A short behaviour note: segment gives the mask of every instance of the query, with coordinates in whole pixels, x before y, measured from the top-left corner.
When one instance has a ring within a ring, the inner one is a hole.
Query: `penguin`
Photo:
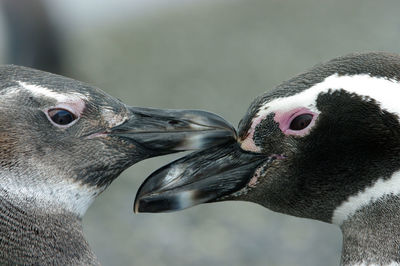
[[[400,265],[400,95],[400,55],[376,52],[346,55],[316,66],[256,98],[239,124],[237,140],[199,151],[177,160],[156,171],[142,184],[135,201],[135,212],[159,212],[179,210],[203,203],[233,200],[240,200],[253,202],[280,213],[331,223],[340,227],[343,237],[341,261],[342,265]]]
[[[148,158],[180,151],[209,147],[235,137],[235,130],[222,118],[209,112],[194,110],[164,110],[148,108],[131,107],[108,95],[99,89],[72,79],[25,67],[10,65],[0,67],[0,265],[99,265],[98,261],[89,246],[83,234],[81,220],[87,209],[96,197],[124,170],[138,161]]]

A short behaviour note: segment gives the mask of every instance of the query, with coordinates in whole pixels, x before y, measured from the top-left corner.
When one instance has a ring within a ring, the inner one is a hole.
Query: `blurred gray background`
[[[371,51],[386,51],[400,53],[400,1],[349,0],[270,0],[264,1],[234,0],[84,0],[0,0],[0,62],[24,64],[58,73],[93,84],[131,105],[162,108],[183,108],[206,109],[219,114],[236,125],[256,96],[316,64],[347,53]],[[181,154],[152,159],[136,164],[125,172],[97,199],[84,218],[84,228],[89,241],[103,265],[171,266],[189,265],[228,266],[243,265],[339,265],[342,235],[336,226],[274,213],[254,204],[241,202],[227,202],[204,205],[180,212],[167,214],[133,214],[132,209],[135,194],[140,184],[150,173]]]

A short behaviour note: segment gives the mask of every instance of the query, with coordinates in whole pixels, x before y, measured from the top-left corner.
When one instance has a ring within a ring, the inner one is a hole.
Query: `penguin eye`
[[[74,121],[77,117],[72,113],[71,112],[64,109],[52,109],[48,111],[48,114],[52,121],[57,124],[60,125],[67,125]]]
[[[311,122],[313,118],[313,115],[311,114],[303,114],[296,117],[292,120],[290,124],[289,129],[294,130],[301,130],[307,127]]]

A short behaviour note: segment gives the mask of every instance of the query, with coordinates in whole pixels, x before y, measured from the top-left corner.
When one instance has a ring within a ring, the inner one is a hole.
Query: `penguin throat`
[[[25,182],[9,176],[5,177],[0,174],[0,195],[11,201],[18,206],[18,204],[28,206],[32,209],[41,210],[50,213],[62,213],[66,211],[73,213],[79,217],[82,217],[95,198],[101,191],[101,189],[71,180],[58,180],[54,183],[45,183]]]

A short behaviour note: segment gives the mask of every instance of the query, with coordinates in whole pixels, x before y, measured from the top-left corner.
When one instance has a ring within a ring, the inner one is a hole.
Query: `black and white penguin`
[[[122,171],[138,161],[155,156],[184,150],[202,148],[234,138],[235,133],[228,123],[218,116],[204,111],[188,110],[164,110],[130,107],[98,89],[68,78],[28,68],[15,66],[0,66],[0,265],[90,265],[98,263],[83,235],[81,219],[86,210],[98,194],[102,192]]]
[[[399,265],[400,261],[400,62],[400,56],[386,53],[367,53],[340,57],[315,67],[280,85],[274,90],[256,98],[239,124],[239,136],[237,141],[191,154],[158,170],[148,178],[139,190],[134,209],[139,212],[157,212],[183,209],[200,203],[229,200],[243,200],[257,203],[275,211],[296,216],[314,219],[338,225],[343,233],[342,265]]]

